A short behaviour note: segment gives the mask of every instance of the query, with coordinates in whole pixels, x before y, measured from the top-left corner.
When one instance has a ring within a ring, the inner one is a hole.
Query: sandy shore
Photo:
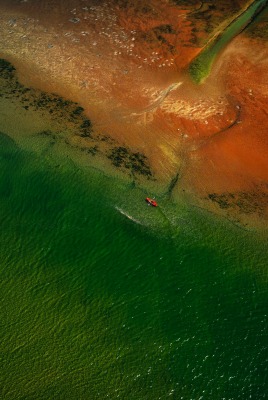
[[[246,224],[268,218],[267,200],[268,196],[267,121],[267,43],[262,39],[250,37],[244,32],[229,44],[216,63],[210,76],[203,85],[197,86],[190,81],[186,71],[188,65],[212,36],[220,22],[224,22],[234,6],[238,9],[247,3],[231,5],[227,2],[221,9],[211,10],[208,5],[188,4],[155,0],[146,8],[138,1],[129,2],[121,1],[114,2],[54,1],[41,2],[38,9],[31,0],[27,2],[2,1],[0,7],[1,12],[0,37],[0,56],[10,61],[16,68],[19,81],[26,87],[33,88],[49,93],[54,93],[83,107],[83,117],[79,126],[88,118],[94,132],[95,144],[82,132],[75,130],[72,120],[67,125],[75,133],[68,136],[69,143],[77,147],[91,149],[102,141],[102,151],[115,166],[129,174],[129,165],[138,157],[140,165],[146,164],[150,171],[146,178],[151,177],[162,185],[169,186],[175,176],[179,176],[172,190],[172,197],[185,196],[188,201]],[[126,148],[137,156],[130,156],[116,150],[121,147]],[[138,175],[134,168],[130,171],[134,178]],[[116,164],[116,156],[124,160]],[[28,111],[33,111],[30,103]],[[210,15],[207,19],[199,18]]]

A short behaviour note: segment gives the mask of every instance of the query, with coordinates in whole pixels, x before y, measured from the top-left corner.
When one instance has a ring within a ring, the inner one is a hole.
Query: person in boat
[[[150,205],[154,207],[157,207],[158,205],[156,201],[154,200],[155,198],[152,199],[148,197],[144,200],[146,201],[148,205]]]

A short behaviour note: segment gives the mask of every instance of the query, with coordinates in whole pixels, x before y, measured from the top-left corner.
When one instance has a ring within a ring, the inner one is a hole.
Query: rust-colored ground
[[[36,2],[30,0],[21,2],[0,0],[0,56],[11,61],[17,69],[20,81],[29,86],[60,95],[77,102],[83,106],[97,133],[110,136],[119,143],[143,154],[148,158],[155,177],[160,183],[166,185],[178,174],[180,178],[172,192],[173,197],[184,195],[191,202],[228,216],[243,223],[260,221],[268,217],[267,203],[268,197],[267,81],[268,51],[265,40],[242,33],[230,43],[218,59],[209,78],[200,86],[193,85],[187,73],[187,66],[203,47],[231,17],[248,3],[226,1],[213,8],[209,2],[152,0],[149,5],[140,0],[111,2],[78,0],[60,1],[51,0]],[[86,140],[76,135],[72,139],[76,145],[87,146]]]

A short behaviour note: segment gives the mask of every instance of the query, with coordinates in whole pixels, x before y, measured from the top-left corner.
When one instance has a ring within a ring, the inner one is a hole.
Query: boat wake
[[[144,225],[141,222],[130,215],[125,211],[119,207],[115,206],[115,209],[121,213],[119,214],[121,214],[130,220],[134,223],[141,225]]]

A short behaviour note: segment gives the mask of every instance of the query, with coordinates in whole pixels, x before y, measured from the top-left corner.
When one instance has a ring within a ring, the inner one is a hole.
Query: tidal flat
[[[219,53],[205,82],[199,86],[192,82],[188,73],[189,65],[216,34],[250,3],[225,1],[214,5],[209,2],[154,0],[147,5],[140,1],[48,1],[38,3],[0,0],[0,73],[0,267],[1,305],[0,309],[1,395],[5,400],[36,399],[179,399],[240,400],[266,399],[267,350],[267,211],[268,188],[266,95],[267,79],[267,49],[265,12],[254,21]],[[159,207],[149,207],[145,201],[146,196],[156,197]]]

